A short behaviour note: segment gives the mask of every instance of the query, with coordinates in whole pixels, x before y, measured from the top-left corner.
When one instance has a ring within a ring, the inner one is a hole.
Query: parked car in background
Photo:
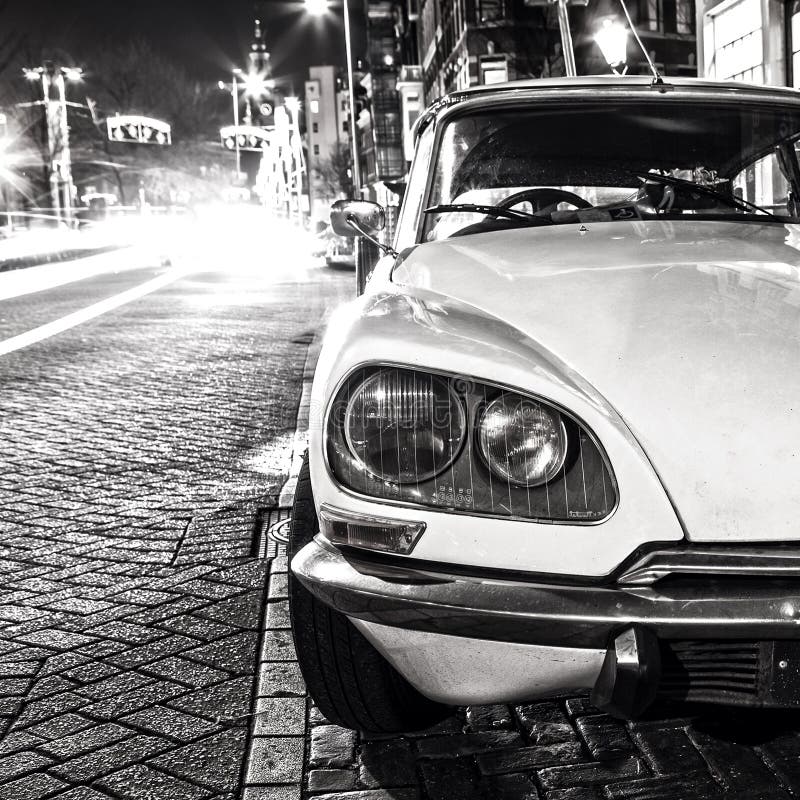
[[[325,717],[338,724],[369,731],[401,731],[430,726],[452,705],[519,702],[573,690],[589,690],[596,706],[622,718],[636,717],[660,697],[753,706],[800,706],[800,412],[800,162],[800,92],[736,83],[609,77],[526,82],[466,90],[436,103],[417,123],[415,154],[393,250],[380,260],[362,296],[341,308],[331,323],[314,379],[311,407],[319,411],[297,492],[291,541],[290,612],[300,665],[309,690]],[[333,229],[372,235],[381,226],[381,208],[355,200],[333,209]]]
[[[356,264],[355,259],[355,250],[353,238],[345,238],[334,234],[329,237],[325,257],[327,266],[332,267],[355,269]]]

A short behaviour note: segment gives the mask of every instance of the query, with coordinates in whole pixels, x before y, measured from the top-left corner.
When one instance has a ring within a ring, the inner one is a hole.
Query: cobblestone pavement
[[[293,652],[286,597],[286,557],[280,555],[270,563],[268,612],[262,649],[255,721],[249,758],[250,783],[243,800],[787,800],[800,794],[800,715],[715,708],[657,708],[644,720],[626,724],[596,710],[584,696],[565,697],[515,706],[503,705],[456,709],[451,717],[432,729],[407,737],[365,737],[329,723],[307,698]]]
[[[103,798],[212,800],[237,797],[250,721],[261,620],[264,612],[266,562],[253,557],[264,510],[274,505],[290,452],[302,366],[312,331],[331,302],[352,292],[352,275],[300,269],[290,281],[277,284],[268,272],[195,275],[74,329],[0,357],[0,799],[93,800]],[[27,305],[10,300],[0,303],[0,315],[17,320]],[[128,288],[130,274],[116,288]]]

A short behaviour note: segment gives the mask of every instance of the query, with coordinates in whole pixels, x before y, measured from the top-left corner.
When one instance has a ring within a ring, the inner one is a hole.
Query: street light
[[[320,16],[326,13],[329,7],[328,0],[305,0],[305,4],[307,12],[315,16]]]
[[[351,156],[353,164],[353,179],[357,194],[361,193],[361,175],[357,142],[358,132],[356,119],[355,96],[349,8],[349,0],[343,0],[344,24],[345,39],[349,92],[351,147]],[[328,0],[304,0],[305,6],[308,13],[317,16],[325,13],[329,8]]]
[[[236,179],[238,183],[241,172],[241,159],[238,130],[239,124],[239,91],[237,79],[242,76],[242,70],[235,67],[232,71],[232,82],[230,86],[233,104],[233,110],[235,134],[234,138],[236,162]],[[222,90],[226,90],[229,86],[220,80],[217,86]]]
[[[616,74],[624,74],[627,69],[626,65],[621,73],[619,71],[620,66],[627,62],[627,47],[628,31],[626,27],[615,20],[605,19],[595,34],[594,39],[602,52],[605,59],[612,70]]]
[[[52,62],[46,61],[42,66],[31,68],[23,68],[23,75],[30,81],[41,80],[43,97],[41,103],[44,105],[50,162],[49,166],[50,172],[51,194],[56,215],[60,219],[63,210],[64,221],[68,223],[71,217],[72,183],[67,112],[66,81],[81,81],[83,72],[79,67],[56,67]],[[64,189],[62,202],[61,193],[62,185]]]

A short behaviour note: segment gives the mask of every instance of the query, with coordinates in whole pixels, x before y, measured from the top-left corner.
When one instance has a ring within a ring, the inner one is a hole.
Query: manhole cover
[[[279,520],[270,526],[267,532],[268,537],[272,540],[280,544],[288,545],[290,531],[291,517],[287,517],[287,518]]]

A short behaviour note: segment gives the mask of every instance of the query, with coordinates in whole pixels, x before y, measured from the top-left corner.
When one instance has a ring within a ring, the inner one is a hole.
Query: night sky
[[[253,20],[257,12],[264,22],[267,46],[271,54],[274,75],[301,91],[306,68],[312,64],[345,64],[341,2],[333,2],[334,7],[326,17],[312,17],[305,13],[302,0],[190,0],[12,0],[8,0],[2,23],[27,34],[31,56],[37,56],[36,49],[57,46],[81,66],[90,70],[92,51],[105,42],[140,37],[147,39],[160,51],[183,66],[195,79],[215,81],[226,76],[234,65],[244,67],[253,32]],[[350,3],[355,55],[360,55],[363,45],[363,24],[351,9],[362,7],[358,0]]]

